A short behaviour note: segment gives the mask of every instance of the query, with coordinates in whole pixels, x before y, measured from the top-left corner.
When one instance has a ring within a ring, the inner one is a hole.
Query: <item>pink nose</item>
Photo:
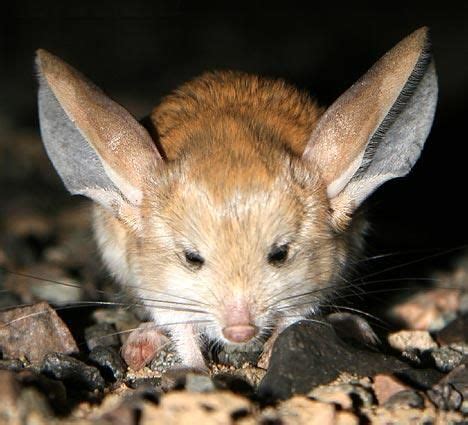
[[[237,343],[241,343],[246,342],[253,338],[257,333],[257,327],[250,325],[237,325],[233,326],[229,326],[222,329],[223,334],[229,341]]]

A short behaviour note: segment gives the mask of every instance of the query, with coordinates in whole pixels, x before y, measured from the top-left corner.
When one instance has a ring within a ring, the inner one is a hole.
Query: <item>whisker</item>
[[[103,306],[101,305],[110,306],[139,306],[148,307],[148,305],[135,303],[135,304],[122,303],[102,301],[76,301],[78,302],[63,306],[54,308],[55,311],[60,311],[78,308],[83,307],[95,306],[96,305]],[[24,320],[30,317],[48,313],[50,310],[45,310],[36,312],[14,319],[9,322],[0,325],[0,329],[3,327],[9,326],[12,324],[21,320]],[[185,309],[169,307],[159,306],[155,306],[159,309],[165,309],[173,311],[178,311],[192,313],[205,314],[209,313],[201,310]],[[23,307],[31,306],[34,304],[27,304]],[[154,305],[149,307],[155,307]],[[6,308],[10,309],[11,307]]]
[[[308,318],[300,318],[300,321],[306,321],[330,327],[332,327],[332,325],[331,324],[321,320]],[[286,315],[283,317],[300,317],[302,316],[296,315]]]
[[[134,289],[138,289],[146,291],[151,292],[159,293],[164,295],[182,299],[186,299],[193,302],[194,304],[185,303],[174,301],[168,300],[164,300],[164,301],[151,298],[138,297],[140,300],[154,302],[162,302],[170,304],[181,305],[189,305],[194,306],[203,305],[207,305],[206,303],[200,302],[190,299],[169,293],[152,289],[141,288],[141,287],[134,285],[122,285]],[[14,271],[7,269],[0,265],[0,269],[7,273],[40,281],[42,283],[51,283],[63,286],[77,288],[81,289],[84,287],[80,284],[74,284],[72,283],[59,281],[42,277],[36,276],[26,273]],[[113,292],[96,289],[95,292],[106,295],[116,295],[112,293]],[[0,292],[12,292],[11,290],[5,289]]]
[[[205,319],[207,320],[190,320],[186,321],[174,322],[162,325],[156,323],[145,328],[145,329],[149,329],[153,328],[155,329],[159,328],[164,329],[165,327],[172,326],[192,324],[209,323],[213,320]],[[93,340],[97,340],[112,336],[116,336],[131,333],[138,330],[139,327],[123,330],[110,333],[93,338]],[[83,342],[78,345],[82,346],[86,344],[86,342]],[[164,346],[168,344],[172,343],[171,339],[169,342],[163,345]]]
[[[383,325],[389,328],[390,325],[384,320],[372,314],[353,307],[337,305],[333,304],[322,304],[323,307],[327,307],[341,310],[345,310],[353,312],[367,317],[381,323]]]
[[[364,279],[390,271],[402,268],[411,265],[435,258],[454,252],[468,248],[468,245],[463,245],[454,248],[448,249],[444,251],[413,260],[400,264],[393,266],[374,272],[368,274],[363,276],[360,276],[359,279]]]

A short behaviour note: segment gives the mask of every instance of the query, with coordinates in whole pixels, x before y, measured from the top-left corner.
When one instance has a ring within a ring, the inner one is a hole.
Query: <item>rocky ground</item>
[[[458,252],[452,266],[446,270],[433,271],[430,282],[391,303],[379,317],[368,317],[366,312],[346,310],[320,318],[320,322],[301,322],[287,329],[275,343],[270,359],[261,355],[261,346],[233,353],[223,349],[207,354],[211,375],[165,372],[179,361],[169,344],[145,367],[137,371],[127,367],[119,352],[130,331],[138,326],[141,318],[102,270],[92,241],[86,201],[68,199],[46,158],[35,132],[19,131],[0,121],[0,340],[0,424],[34,423],[39,424],[61,423],[144,424],[154,423],[261,424],[466,424],[468,415],[468,253]],[[371,327],[378,331],[375,337]]]

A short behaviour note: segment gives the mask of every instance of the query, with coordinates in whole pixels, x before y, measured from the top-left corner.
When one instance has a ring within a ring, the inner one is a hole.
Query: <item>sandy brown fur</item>
[[[299,156],[303,151],[317,120],[323,111],[307,94],[298,90],[281,80],[273,80],[240,72],[227,71],[207,73],[182,86],[163,100],[161,104],[152,111],[151,119],[168,158],[173,160],[182,151],[188,147],[187,142],[208,127],[216,126],[218,118],[229,117],[238,125],[264,136],[267,141],[276,140],[283,143]],[[232,148],[237,148],[233,143]]]

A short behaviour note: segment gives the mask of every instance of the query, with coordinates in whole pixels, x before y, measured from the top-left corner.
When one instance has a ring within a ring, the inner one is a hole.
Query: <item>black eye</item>
[[[268,255],[267,259],[269,263],[275,265],[279,265],[285,262],[288,256],[289,247],[288,244],[284,244],[280,245],[274,245],[271,249]]]
[[[203,257],[197,252],[188,250],[185,250],[184,253],[186,262],[193,266],[195,266],[199,268],[203,265],[205,261]]]

